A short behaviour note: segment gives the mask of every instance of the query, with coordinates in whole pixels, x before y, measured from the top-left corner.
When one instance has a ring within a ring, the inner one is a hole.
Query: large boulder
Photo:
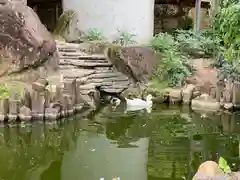
[[[130,78],[135,83],[143,83],[147,84],[151,78],[154,66],[156,65],[158,59],[162,58],[162,54],[156,54],[154,50],[149,47],[144,46],[140,46],[134,45],[130,46],[122,47],[118,45],[110,45],[112,46],[108,46],[104,52],[108,60],[115,66],[117,70],[121,72]]]
[[[27,6],[22,3],[17,3],[14,1],[0,0],[0,22],[1,26],[0,31],[0,53],[1,57],[0,64],[0,76],[9,75],[9,74],[23,71],[25,69],[29,69],[41,65],[45,64],[47,68],[54,71],[58,69],[58,59],[56,44],[50,33],[47,31],[46,27],[42,24],[37,15],[31,8]]]
[[[220,109],[220,102],[216,102],[218,101],[215,99],[214,99],[207,94],[202,94],[202,95],[196,98],[191,101],[191,106],[193,110],[201,111],[214,112],[219,111]]]
[[[217,70],[214,68],[210,67],[210,64],[211,60],[207,59],[197,59],[193,61],[193,65],[196,71],[193,76],[185,78],[185,84],[191,84],[195,85],[198,90],[202,93],[213,94],[213,95],[216,94],[212,91],[216,91],[217,75]]]
[[[229,179],[220,168],[216,162],[212,161],[207,161],[203,163],[199,166],[199,167],[197,171],[197,172],[193,178],[193,180],[203,180],[220,179],[227,179],[225,180]]]
[[[65,41],[70,42],[76,41],[80,40],[80,35],[81,35],[80,31],[77,26],[78,24],[78,17],[76,12],[72,10],[67,10],[62,13],[62,14],[59,18],[57,25],[53,33],[54,34],[54,38],[56,39]]]

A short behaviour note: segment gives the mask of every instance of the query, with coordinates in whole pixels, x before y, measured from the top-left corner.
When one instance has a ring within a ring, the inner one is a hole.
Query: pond
[[[200,114],[192,112],[188,107],[169,106],[158,106],[154,107],[151,115],[144,111],[125,113],[117,109],[113,111],[111,107],[106,106],[96,113],[92,113],[87,116],[78,116],[52,124],[43,124],[37,123],[20,127],[10,127],[0,128],[0,157],[1,161],[0,176],[1,180],[111,180],[118,177],[122,180],[170,180],[191,179],[201,162],[208,160],[216,160],[220,156],[226,158],[234,171],[239,169],[239,151],[240,129],[238,113],[230,114]]]

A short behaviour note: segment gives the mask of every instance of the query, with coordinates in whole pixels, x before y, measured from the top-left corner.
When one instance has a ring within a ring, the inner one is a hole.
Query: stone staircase
[[[64,79],[72,79],[76,78],[82,82],[80,88],[85,90],[81,92],[86,93],[96,88],[96,86],[100,87],[104,91],[111,93],[119,93],[128,88],[130,83],[128,77],[122,73],[118,72],[112,68],[112,64],[108,62],[103,54],[88,54],[84,52],[81,48],[79,44],[60,42],[58,40],[57,45],[60,57],[60,71]]]
[[[102,54],[88,54],[76,44],[57,42],[57,46],[60,57],[60,68],[59,73],[54,72],[51,76],[46,76],[44,71],[39,72],[40,77],[29,86],[29,88],[23,88],[21,93],[15,93],[9,97],[0,99],[0,122],[6,121],[10,122],[14,122],[20,119],[21,121],[38,120],[56,120],[61,117],[65,117],[73,115],[73,113],[81,111],[85,104],[96,109],[100,101],[100,93],[96,87],[100,88],[103,91],[110,93],[120,93],[129,87],[130,83],[128,77],[112,68],[112,66],[105,58]]]

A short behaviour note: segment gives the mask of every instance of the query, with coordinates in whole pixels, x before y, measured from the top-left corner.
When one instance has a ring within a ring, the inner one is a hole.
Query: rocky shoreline
[[[109,62],[105,58],[103,54],[89,54],[80,50],[78,45],[69,43],[57,42],[57,46],[60,58],[60,67],[59,72],[52,75],[46,78],[39,78],[37,81],[33,82],[30,90],[24,87],[21,93],[14,91],[10,97],[2,97],[0,100],[0,121],[12,122],[18,120],[22,121],[39,120],[56,120],[60,118],[70,116],[77,112],[81,111],[83,107],[88,107],[96,109],[100,101],[100,92],[95,88],[98,87],[105,92],[114,93],[120,93],[129,87],[129,81],[128,77],[121,73],[114,70]]]

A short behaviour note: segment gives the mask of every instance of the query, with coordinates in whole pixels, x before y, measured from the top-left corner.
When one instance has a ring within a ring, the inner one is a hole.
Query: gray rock
[[[0,122],[3,122],[6,118],[9,111],[9,100],[6,98],[2,99],[0,99]]]
[[[36,82],[32,83],[32,89],[39,92],[44,92],[45,90],[45,85],[39,82]]]
[[[182,100],[184,104],[190,104],[193,97],[193,93],[196,87],[195,85],[189,84],[184,88],[182,90]]]
[[[60,118],[60,114],[61,116],[60,112],[60,108],[55,107],[57,108],[48,107],[50,108],[46,108],[45,111],[45,116],[46,120],[55,121],[59,118]]]
[[[233,108],[233,104],[231,103],[224,103],[223,105],[224,109],[229,110],[231,110]]]
[[[192,109],[194,110],[207,111],[214,112],[219,111],[221,106],[220,107],[220,102],[217,102],[217,100],[212,98],[207,94],[202,94],[202,95],[192,100],[191,105]]]
[[[19,112],[20,107],[20,103],[21,101],[19,100],[9,99],[9,110],[8,119],[9,121],[13,121],[17,120]]]
[[[169,92],[169,102],[172,103],[178,103],[182,101],[182,90],[180,89],[170,89]]]
[[[19,111],[19,117],[21,121],[30,121],[32,118],[32,114],[31,109],[25,106],[22,106]]]
[[[72,96],[68,94],[63,94],[63,96],[61,102],[63,106],[63,108],[61,114],[61,115],[65,117],[68,116],[72,115],[74,112],[74,110],[72,102]]]
[[[240,83],[238,82],[234,82],[233,87],[233,98],[232,102],[235,108],[236,106],[237,108],[240,107]]]
[[[32,105],[32,113],[33,119],[43,119],[44,117],[44,110],[45,106],[44,108],[45,98],[45,92],[42,92],[32,91],[31,95]]]

